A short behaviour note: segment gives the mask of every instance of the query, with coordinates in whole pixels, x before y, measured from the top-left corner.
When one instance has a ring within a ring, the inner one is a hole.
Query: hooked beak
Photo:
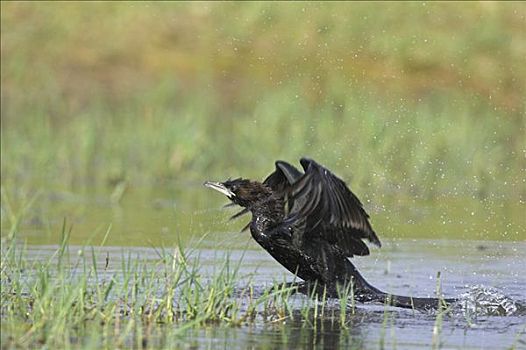
[[[206,181],[204,184],[204,186],[208,187],[217,191],[225,195],[230,198],[234,197],[236,195],[221,183],[219,182]]]

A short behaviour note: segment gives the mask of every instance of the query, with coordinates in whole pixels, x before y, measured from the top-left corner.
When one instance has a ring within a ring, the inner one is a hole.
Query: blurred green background
[[[111,222],[118,223],[115,243],[144,242],[144,236],[154,237],[173,231],[184,236],[206,231],[231,231],[239,228],[218,219],[229,213],[211,210],[225,201],[197,186],[205,180],[240,176],[261,179],[271,172],[276,158],[293,162],[307,154],[343,177],[365,204],[381,237],[415,237],[525,240],[526,182],[526,3],[373,3],[222,3],[218,2],[168,3],[121,2],[79,3],[1,2],[1,120],[2,234],[22,226],[33,242],[47,242],[40,230],[60,225],[63,216],[79,225],[82,238]],[[165,207],[169,214],[150,214]],[[219,228],[209,229],[218,220]]]

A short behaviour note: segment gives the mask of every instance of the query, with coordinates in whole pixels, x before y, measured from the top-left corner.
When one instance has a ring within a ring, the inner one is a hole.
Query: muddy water
[[[322,319],[314,324],[306,324],[298,319],[277,325],[260,322],[253,325],[236,328],[211,326],[190,331],[182,341],[191,346],[239,349],[307,348],[344,349],[381,348],[414,349],[438,347],[449,349],[506,349],[513,345],[520,348],[525,346],[526,315],[522,314],[507,316],[493,316],[481,315],[469,318],[461,313],[445,317],[442,322],[440,331],[434,338],[433,333],[436,323],[436,315],[408,310],[390,308],[387,313],[382,305],[357,305],[356,313],[349,315],[350,324],[345,329],[332,319]],[[420,296],[433,296],[435,291],[437,271],[441,271],[441,286],[446,297],[454,297],[466,292],[476,285],[490,286],[516,301],[526,302],[526,279],[524,273],[526,262],[526,242],[461,241],[445,240],[399,240],[385,241],[382,250],[373,250],[371,256],[353,260],[366,278],[374,285],[384,290],[400,294]],[[243,249],[234,248],[240,243],[223,242],[219,250],[217,241],[204,239],[191,254],[200,256],[203,276],[212,275],[216,267],[224,261],[224,255],[228,254],[233,262],[242,259],[240,275],[250,277],[258,292],[262,292],[276,281],[293,280],[292,276],[266,254],[248,241]],[[132,256],[153,264],[159,258],[154,248],[128,247],[97,247],[97,256],[101,258],[99,263],[107,275],[119,274],[122,256]],[[45,259],[56,250],[56,246],[29,246],[29,259]],[[305,297],[301,295],[291,296],[293,305],[301,305]],[[154,337],[153,342],[162,345],[162,329],[158,340]],[[71,246],[69,250],[73,253],[81,247]],[[335,307],[337,303],[329,301],[327,307]],[[239,285],[245,282],[240,278]]]

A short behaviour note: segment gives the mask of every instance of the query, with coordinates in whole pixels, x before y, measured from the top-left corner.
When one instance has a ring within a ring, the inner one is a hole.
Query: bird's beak
[[[208,187],[217,191],[218,191],[223,194],[230,198],[235,196],[235,194],[222,184],[223,183],[217,182],[208,181],[204,183],[204,186]]]

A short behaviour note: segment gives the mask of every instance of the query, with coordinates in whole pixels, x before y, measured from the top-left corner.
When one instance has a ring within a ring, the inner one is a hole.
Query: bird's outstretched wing
[[[305,172],[301,178],[297,179],[290,189],[290,195],[293,200],[293,206],[290,213],[285,221],[295,225],[294,234],[299,242],[318,237],[336,245],[348,256],[369,254],[369,249],[361,239],[367,239],[378,246],[382,246],[368,219],[369,217],[358,198],[350,191],[346,184],[327,169],[310,159],[302,158],[300,162]]]

